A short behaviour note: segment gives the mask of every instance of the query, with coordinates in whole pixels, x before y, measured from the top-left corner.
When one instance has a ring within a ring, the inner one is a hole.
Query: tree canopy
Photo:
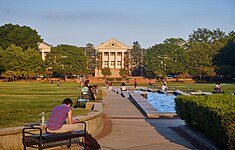
[[[102,68],[101,71],[101,72],[105,78],[110,77],[108,76],[112,75],[110,68],[104,67],[106,68]]]
[[[46,64],[46,68],[48,68],[48,71],[51,71],[53,75],[54,74],[58,74],[62,76],[73,75],[87,75],[87,65],[86,60],[87,60],[83,51],[79,48],[75,46],[67,45],[59,45],[51,49],[51,52],[47,55]]]
[[[146,50],[145,56],[146,64],[146,73],[149,75],[153,74],[152,75],[164,77],[169,74],[178,74],[184,72],[186,69],[187,60],[188,60],[185,50],[181,47],[177,45],[173,44],[165,43],[167,44],[159,44],[152,47]]]
[[[13,44],[25,50],[29,48],[32,48],[37,49],[38,47],[38,42],[42,42],[42,40],[40,36],[38,35],[37,31],[30,28],[31,27],[15,25],[10,24],[6,24],[2,26],[0,26],[0,47],[4,48],[2,49],[7,49],[11,45]]]
[[[119,74],[122,78],[126,78],[128,76],[129,72],[127,69],[123,68],[119,70]]]
[[[221,76],[225,76],[235,77],[235,32],[233,31],[227,34],[219,29],[219,28],[211,30],[206,28],[198,28],[192,32],[187,40],[180,38],[169,38],[164,40],[163,43],[156,44],[148,49],[142,49],[138,41],[133,42],[132,49],[129,49],[124,56],[124,68],[120,70],[120,75],[124,77],[130,71],[133,76],[147,75],[148,76],[159,76],[164,77],[169,74],[179,75],[182,74],[189,74],[195,77],[203,78]],[[93,44],[89,43],[84,47],[78,47],[70,45],[59,45],[51,49],[51,52],[47,54],[47,58],[44,63],[38,50],[38,42],[42,42],[40,35],[38,35],[37,31],[27,26],[22,26],[10,24],[6,24],[0,27],[0,75],[9,78],[33,78],[40,74],[46,74],[51,77],[52,76],[85,75],[90,75],[95,73],[95,68],[101,68],[102,61],[101,56],[94,48]],[[101,73],[105,76],[111,76],[110,68],[104,68]]]
[[[29,48],[26,50],[24,50],[20,47],[13,45],[12,45],[5,50],[1,48],[0,51],[0,60],[1,64],[0,65],[1,71],[3,74],[1,75],[7,78],[32,78],[37,77],[38,72],[41,72],[43,69],[43,61],[39,52],[34,49]]]
[[[225,36],[225,32],[222,31],[218,28],[214,30],[210,30],[206,28],[197,28],[199,29],[192,31],[194,32],[189,35],[189,42],[204,42],[211,43],[217,40],[223,39]]]
[[[235,34],[233,30],[227,35],[219,29],[211,30],[204,28],[199,28],[193,31],[189,36],[188,42],[181,38],[172,38],[164,40],[164,42],[151,47],[146,49],[145,58],[146,73],[159,76],[164,76],[168,74],[190,74],[201,79],[205,77],[214,77],[222,75],[226,75],[235,76],[235,63],[233,58],[235,58],[235,48],[234,44]]]
[[[94,76],[95,72],[95,68],[98,67],[99,62],[98,61],[99,54],[95,48],[94,48],[93,44],[89,43],[85,45],[87,46],[86,47],[82,47],[82,48],[84,52],[86,57],[87,57],[88,71],[90,75]]]
[[[144,49],[142,49],[138,41],[137,41],[133,42],[133,44],[132,49],[129,49],[128,51],[130,55],[130,60],[128,62],[130,63],[132,70],[131,68],[131,73],[133,76],[137,76],[141,75],[142,69],[144,68],[142,68],[144,64],[144,55],[143,53]]]
[[[215,56],[214,60],[216,67],[217,65],[217,70],[219,74],[228,75],[235,75],[235,36],[234,36],[230,38],[229,38],[227,42],[224,47],[220,49],[217,55]]]

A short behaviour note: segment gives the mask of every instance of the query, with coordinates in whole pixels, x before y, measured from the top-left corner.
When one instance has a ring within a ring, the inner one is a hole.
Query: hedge
[[[235,149],[235,96],[229,95],[219,94],[214,95],[206,96],[183,96],[181,95],[176,97],[175,101],[176,105],[176,111],[180,118],[184,120],[187,125],[196,129],[204,133],[207,137],[211,139],[213,143],[222,149],[226,149],[230,150]]]
[[[122,78],[116,78],[116,81],[122,81]]]

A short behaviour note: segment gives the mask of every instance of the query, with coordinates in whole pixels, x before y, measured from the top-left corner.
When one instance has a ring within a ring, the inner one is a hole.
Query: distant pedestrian
[[[84,85],[84,81],[85,83],[84,79],[81,79],[80,82],[80,86],[83,87]]]
[[[57,85],[60,86],[61,84],[61,80],[59,78],[57,81]]]
[[[108,85],[109,83],[106,79],[105,82],[105,83],[108,90]]]
[[[148,87],[151,88],[152,86],[151,79],[149,79]]]
[[[167,91],[168,90],[168,86],[167,88],[166,84],[163,84],[161,88],[163,92],[164,91]]]
[[[164,79],[163,84],[167,86],[167,81],[165,80]]]
[[[126,91],[127,89],[126,90],[126,86],[125,82],[122,82],[121,87],[121,91]]]
[[[135,78],[134,83],[134,88],[138,87],[137,86],[137,82]]]
[[[214,92],[216,92],[220,93],[221,91],[221,84],[220,83],[216,83],[216,85],[214,89]]]
[[[112,90],[112,82],[110,81],[108,83],[108,87],[110,93]]]
[[[162,88],[161,86],[162,91],[167,91],[168,89],[166,80],[164,80],[163,83]]]

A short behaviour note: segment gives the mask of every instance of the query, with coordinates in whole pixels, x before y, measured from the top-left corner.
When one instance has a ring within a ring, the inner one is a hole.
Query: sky
[[[231,31],[235,31],[235,0],[0,0],[0,27],[8,23],[28,26],[36,30],[41,37],[45,42],[54,46],[61,44],[67,44],[81,47],[86,46],[87,43],[91,43],[95,46],[97,46],[104,42],[113,38],[129,46],[133,45],[133,41],[138,41],[142,48],[148,48],[160,43],[169,38],[183,38],[184,40],[188,40],[189,35],[199,28],[206,28],[212,30],[219,28],[227,34]]]

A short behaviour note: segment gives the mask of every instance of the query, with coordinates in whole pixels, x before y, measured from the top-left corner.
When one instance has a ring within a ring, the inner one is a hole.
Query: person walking
[[[149,79],[148,86],[148,88],[151,88],[152,86],[151,79]]]
[[[80,86],[83,87],[85,82],[84,79],[81,79],[80,82]]]
[[[110,93],[112,90],[112,82],[110,81],[108,83],[108,87]]]
[[[57,86],[60,86],[61,84],[61,80],[59,78],[57,81]]]
[[[135,78],[134,83],[134,88],[138,87],[137,86],[137,82]]]

